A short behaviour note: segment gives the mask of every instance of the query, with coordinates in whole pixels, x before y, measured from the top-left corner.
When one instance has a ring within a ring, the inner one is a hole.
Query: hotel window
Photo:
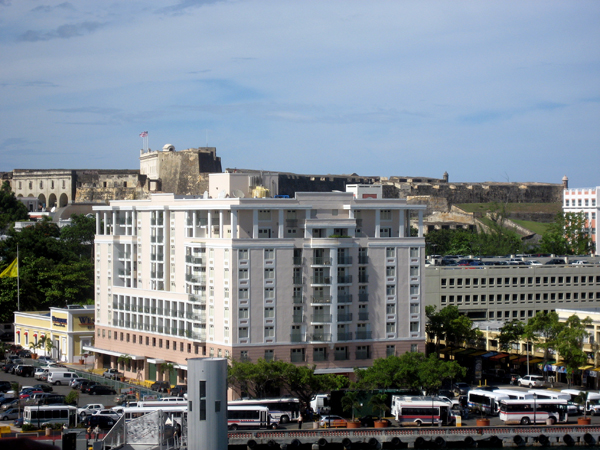
[[[395,277],[395,267],[393,266],[387,266],[386,269],[386,276],[389,277]]]
[[[578,199],[578,206],[582,206],[582,200],[580,199]]]
[[[271,210],[259,210],[258,213],[258,220],[261,221],[270,221],[271,219]]]
[[[273,307],[266,307],[264,310],[264,317],[267,318],[274,318],[275,316]]]
[[[239,293],[238,297],[240,300],[249,299],[249,290],[246,288],[241,288],[243,289],[239,289]]]
[[[410,266],[410,276],[419,276],[419,267],[417,266]]]
[[[391,228],[389,227],[380,227],[380,237],[384,238],[388,237],[391,237]]]
[[[238,318],[241,319],[245,319],[249,318],[249,309],[247,308],[240,308],[239,311]]]
[[[569,199],[565,200],[565,206],[567,206],[568,208],[569,204],[569,200],[567,200]]]
[[[395,333],[396,329],[396,323],[394,322],[387,322],[386,325],[386,332],[389,333]]]
[[[239,338],[248,338],[248,328],[246,327],[240,327],[238,332]]]
[[[274,331],[274,327],[270,326],[266,326],[268,327],[265,327],[264,332],[265,338],[272,338],[275,336]]]
[[[420,304],[418,303],[411,303],[410,306],[410,314],[419,314],[420,310]]]
[[[589,200],[587,199],[585,199],[585,205],[586,207],[589,206]]]
[[[380,215],[380,220],[385,221],[391,221],[392,219],[392,215],[391,210],[381,210]]]
[[[272,268],[266,268],[264,271],[264,275],[265,279],[274,279],[274,269]]]
[[[410,250],[410,257],[413,258],[419,257],[419,248],[411,247]]]
[[[411,344],[411,350],[409,350],[413,353],[419,352],[418,351],[418,344]]]
[[[395,257],[395,251],[396,251],[395,247],[387,247],[386,250],[386,257],[390,258]]]
[[[274,292],[274,288],[265,288],[264,293],[264,298],[267,299],[274,299],[275,297]]]
[[[386,345],[386,357],[393,356],[395,356],[396,351],[395,350],[395,345]]]
[[[274,351],[271,349],[269,349],[264,351],[264,357],[265,361],[273,361],[274,359]]]
[[[238,256],[239,260],[248,260],[249,258],[249,250],[247,249],[239,249],[238,252]]]
[[[248,279],[249,275],[249,273],[248,269],[244,269],[239,269],[239,278],[240,280],[244,280]]]
[[[419,332],[419,322],[410,322],[410,332]]]
[[[410,295],[418,295],[419,293],[419,285],[410,285]]]
[[[264,252],[264,259],[267,260],[273,260],[274,258],[274,249],[265,249]]]
[[[394,304],[386,304],[386,314],[395,314],[396,312],[396,305]]]
[[[395,295],[396,292],[395,285],[387,285],[386,288],[386,295],[390,296]]]

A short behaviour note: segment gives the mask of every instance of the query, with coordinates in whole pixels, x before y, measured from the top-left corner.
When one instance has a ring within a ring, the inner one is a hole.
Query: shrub
[[[38,427],[33,425],[34,424],[23,424],[22,429],[23,432],[36,431],[38,430]]]

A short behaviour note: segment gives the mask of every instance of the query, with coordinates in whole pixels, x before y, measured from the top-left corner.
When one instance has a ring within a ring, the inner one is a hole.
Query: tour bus
[[[415,426],[428,425],[436,425],[440,424],[445,426],[454,424],[456,419],[451,410],[451,405],[446,402],[437,400],[433,398],[424,398],[422,397],[413,399],[401,396],[392,396],[392,406],[391,411],[400,426],[408,424],[414,424]]]
[[[508,400],[501,400],[499,419],[505,422],[509,421],[525,425],[550,422],[554,424],[558,422],[566,423],[568,419],[567,406],[567,399],[530,399],[516,400],[510,399]]]
[[[587,392],[587,400],[585,403],[585,411],[594,415],[600,414],[600,393],[594,392]],[[585,395],[586,391],[582,391],[574,389],[565,389],[560,392],[564,394],[568,394],[571,396],[571,400],[575,402],[575,399],[580,395]]]
[[[49,406],[45,405],[43,406],[25,406],[23,414],[23,424],[28,424],[40,427],[44,424],[55,423],[64,424],[73,429],[77,424],[77,408],[73,406],[61,405],[53,405]]]
[[[187,406],[166,405],[159,407],[154,406],[150,407],[116,407],[111,409],[125,416],[125,421],[128,422],[134,419],[136,419],[150,413],[160,410],[170,416],[172,420],[180,419],[187,414]]]
[[[475,389],[468,392],[467,396],[468,406],[471,411],[480,411],[486,414],[494,415],[498,415],[501,400],[506,400],[510,399],[509,395],[497,393],[497,391],[488,391]]]
[[[507,396],[511,399],[525,400],[523,399],[534,399],[533,394],[523,391],[508,389],[498,389],[493,391],[494,393],[509,395]]]
[[[249,405],[241,406],[232,406],[228,405],[227,413],[228,429],[233,430],[244,427],[249,428],[277,428],[277,422],[271,421],[271,417],[269,413],[269,408],[265,406],[253,406]]]
[[[228,406],[264,406],[268,408],[271,416],[271,420],[283,424],[293,421],[297,421],[300,414],[300,401],[296,398],[275,398],[273,399],[249,399],[230,401],[228,402]]]

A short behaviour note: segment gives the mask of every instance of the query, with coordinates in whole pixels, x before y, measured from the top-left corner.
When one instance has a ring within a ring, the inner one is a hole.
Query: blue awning
[[[483,355],[482,356],[482,357],[487,358],[488,358],[497,354],[499,353],[497,352],[492,351],[492,352],[487,353]]]

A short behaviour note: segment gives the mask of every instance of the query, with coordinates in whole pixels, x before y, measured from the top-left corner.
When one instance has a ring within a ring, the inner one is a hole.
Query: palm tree
[[[351,411],[352,419],[353,423],[355,420],[355,411],[362,406],[358,397],[360,392],[356,391],[347,391],[341,400],[342,407],[344,411]]]
[[[386,403],[388,395],[384,393],[379,394],[374,394],[369,401],[369,405],[375,409],[380,411],[380,418],[383,419],[384,413],[390,410],[390,407]]]

